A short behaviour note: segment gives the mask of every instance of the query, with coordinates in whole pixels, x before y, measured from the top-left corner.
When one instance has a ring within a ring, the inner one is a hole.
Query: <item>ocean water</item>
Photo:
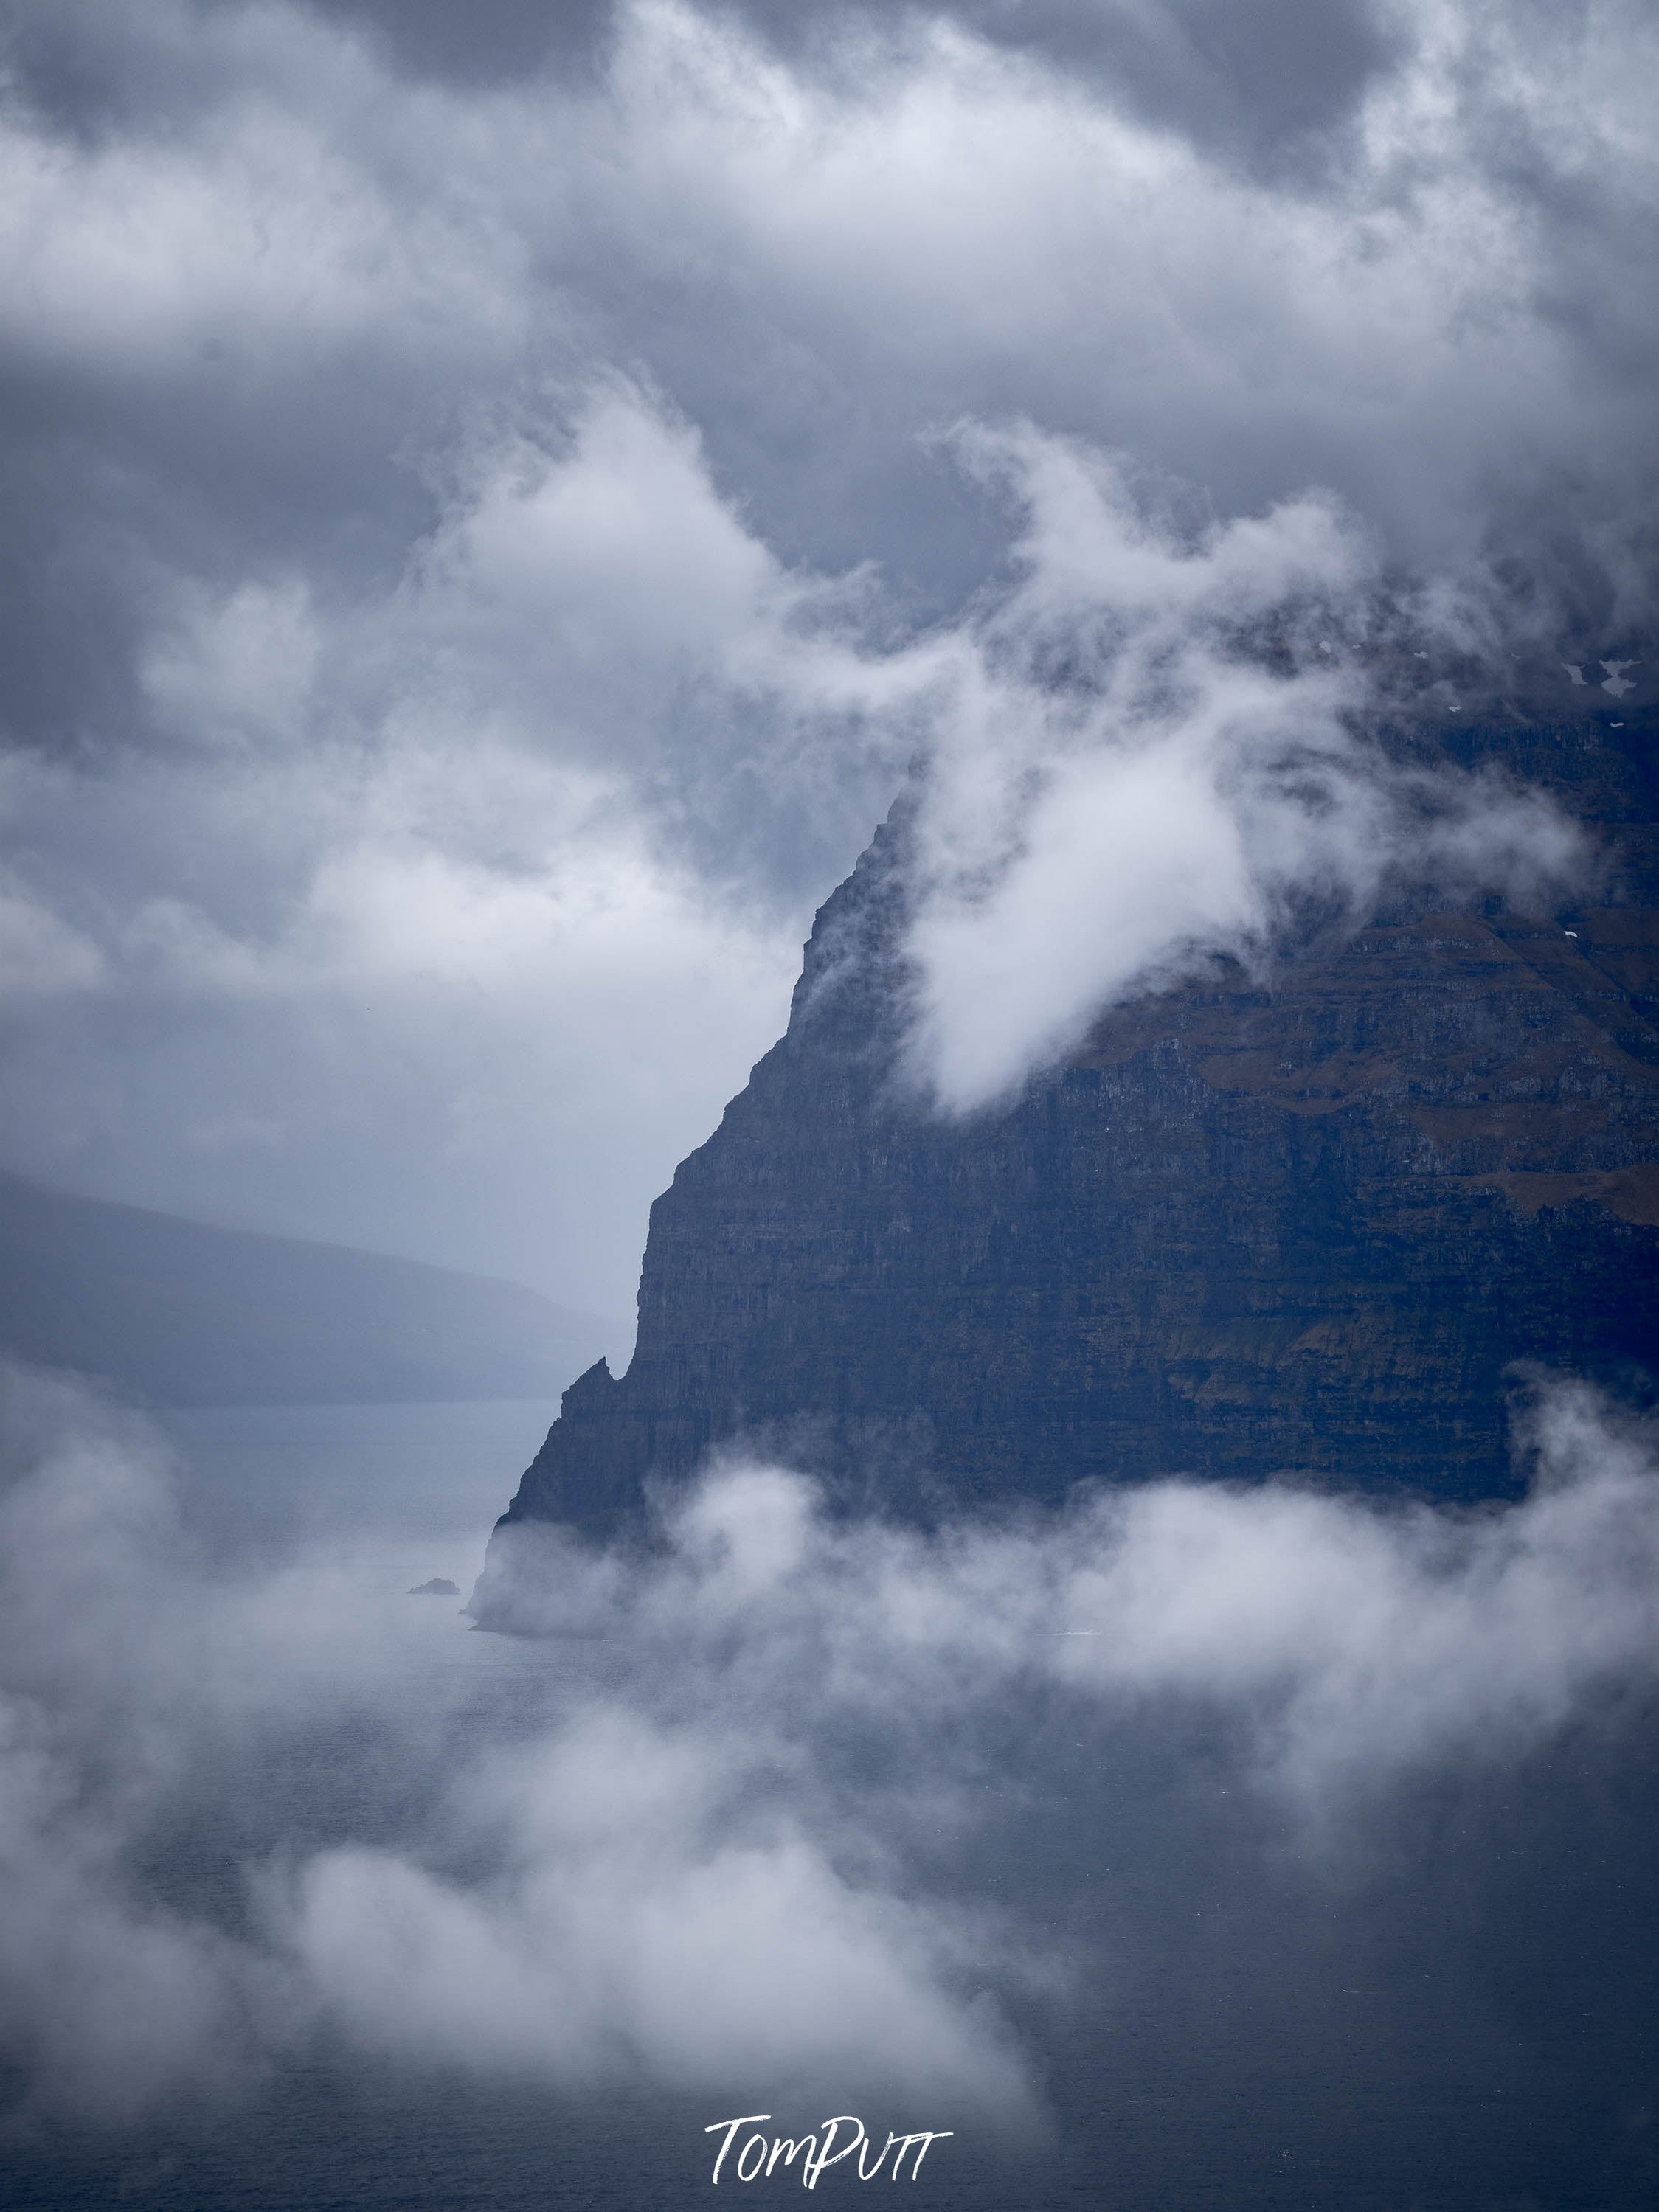
[[[1659,2202],[1659,1807],[1649,1718],[1629,1710],[1469,1775],[1402,1784],[1373,1810],[1364,1850],[1310,1872],[1255,1805],[1224,1785],[1227,1767],[1202,1723],[1128,1722],[1052,1790],[995,1807],[936,1876],[964,1900],[1006,1906],[1079,1963],[1061,1995],[1036,1987],[1006,2000],[1048,2107],[1042,2130],[1012,2136],[969,2106],[915,2124],[954,2127],[903,2195],[970,2209],[1093,2207],[1113,2212],[1233,2212],[1233,2208],[1343,2208],[1343,2212],[1624,2212]],[[643,2212],[707,2198],[709,2123],[750,2108],[741,2080],[719,2095],[614,2077],[578,2092],[533,2078],[404,2066],[312,2045],[226,2098],[171,2101],[125,2120],[30,2112],[5,2125],[3,2203],[23,2212],[391,2212],[392,2208]],[[219,1562],[247,1573],[324,1548],[354,1632],[372,1622],[371,1658],[435,1717],[435,1773],[482,1741],[527,1741],[577,1702],[625,1682],[629,1656],[592,1638],[512,1638],[474,1630],[456,1601],[410,1596],[412,1585],[441,1575],[469,1589],[491,1526],[556,1408],[521,1404],[218,1410],[171,1417],[189,1528]],[[384,1834],[408,1814],[388,1800],[424,1785],[368,1742],[294,1743],[280,1774],[246,1778],[247,1804],[200,1808],[157,1855],[157,1893],[224,1911],[226,1866],[275,1844]],[[824,2191],[867,2193],[845,2166],[823,2177]]]

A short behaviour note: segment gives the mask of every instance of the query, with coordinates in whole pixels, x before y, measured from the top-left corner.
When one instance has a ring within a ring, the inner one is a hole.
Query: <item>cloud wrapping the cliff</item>
[[[1168,488],[1133,486],[1123,459],[1036,434],[966,427],[957,441],[970,468],[1010,496],[1022,517],[1011,588],[983,598],[957,636],[916,811],[907,951],[918,970],[910,1055],[918,1080],[948,1112],[994,1104],[1073,1048],[1112,1003],[1181,981],[1224,955],[1267,968],[1286,918],[1316,903],[1328,918],[1363,920],[1385,884],[1423,885],[1451,900],[1494,890],[1528,903],[1548,900],[1589,875],[1589,843],[1546,799],[1493,779],[1401,763],[1365,735],[1405,652],[1386,632],[1409,620],[1413,659],[1444,657],[1478,611],[1425,596],[1416,609],[1399,605],[1364,532],[1328,496],[1309,494],[1260,514],[1182,526]],[[1452,710],[1423,685],[1405,711],[1419,721]]]
[[[327,2038],[364,2059],[579,2093],[627,2082],[709,2094],[890,2094],[1017,2121],[1041,2107],[1041,2068],[1017,2021],[1071,2002],[1081,1956],[1055,1942],[1081,1881],[1091,1911],[1116,1905],[1094,1856],[1055,1889],[975,1871],[988,1838],[1075,1827],[1136,1729],[1162,1745],[1202,1727],[1205,1771],[1231,1782],[1310,1879],[1369,1838],[1376,1813],[1414,1776],[1468,1783],[1652,1693],[1659,1597],[1659,1476],[1650,1437],[1583,1389],[1549,1391],[1534,1413],[1532,1495],[1471,1516],[1273,1489],[1249,1492],[1175,1482],[1082,1499],[1069,1515],[920,1532],[823,1518],[811,1483],[775,1467],[728,1465],[678,1500],[655,1556],[587,1555],[554,1528],[519,1528],[500,1547],[481,1600],[492,1618],[551,1638],[516,1666],[513,1725],[459,1673],[412,1668],[395,1618],[343,1556],[310,1553],[254,1576],[216,1568],[179,1522],[155,1439],[64,1385],[12,1376],[4,1437],[0,2036],[43,2107],[114,2118],[238,2093]]]
[[[1104,1719],[1116,1705],[1161,1699],[1202,1702],[1240,1723],[1256,1783],[1300,1812],[1327,1811],[1422,1764],[1478,1759],[1556,1728],[1613,1683],[1647,1679],[1659,1614],[1659,1498],[1651,1437],[1584,1386],[1556,1384],[1540,1395],[1523,1430],[1534,1482],[1523,1503],[1470,1513],[1291,1489],[1169,1481],[1086,1492],[1067,1514],[950,1524],[937,1536],[871,1522],[823,1519],[812,1483],[778,1468],[738,1465],[712,1474],[669,1514],[670,1557],[641,1567],[588,1554],[560,1531],[529,1522],[507,1529],[472,1603],[483,1619],[544,1632],[623,1634],[671,1671],[670,1654],[718,1673],[724,1702],[806,1717],[822,1701],[927,1736],[1006,1694],[1073,1696]]]
[[[8,1080],[21,1123],[116,1036],[165,1024],[171,1049],[125,1058],[118,1085],[82,1082],[52,1123],[54,1143],[94,1141],[107,1167],[167,1140],[202,1188],[232,1188],[252,1147],[306,1192],[313,1230],[335,1229],[369,1157],[444,1162],[439,1208],[458,1255],[481,1265],[506,1229],[496,1165],[502,1144],[580,1140],[624,1054],[635,1079],[594,1143],[610,1158],[677,1113],[699,1128],[736,1075],[722,1041],[738,1029],[757,1054],[780,1021],[793,957],[776,912],[730,896],[738,854],[788,842],[798,813],[852,851],[910,760],[922,763],[910,951],[918,968],[913,1066],[948,1111],[989,1103],[1068,1048],[1103,1006],[1224,952],[1260,956],[1288,904],[1314,896],[1357,913],[1402,870],[1453,890],[1550,887],[1583,860],[1576,836],[1544,804],[1490,782],[1395,768],[1352,726],[1374,690],[1358,656],[1383,605],[1376,551],[1352,519],[1322,495],[1184,532],[1166,511],[1179,489],[1132,484],[1123,459],[1030,429],[957,426],[949,465],[1020,518],[1011,573],[954,618],[904,634],[875,577],[787,565],[717,488],[696,432],[649,390],[612,379],[584,390],[558,424],[478,444],[433,534],[392,585],[342,619],[301,582],[173,589],[141,672],[148,707],[169,745],[113,763],[95,783],[37,762],[12,775],[9,809],[44,897],[55,880],[65,913],[33,912],[30,943],[62,946],[34,986],[51,1002]],[[514,1268],[534,1276],[576,1219],[557,1180],[512,1197]],[[225,1087],[252,1035],[288,1041],[252,1111]],[[1272,669],[1253,648],[1271,623],[1292,665]],[[1443,647],[1450,623],[1427,606],[1415,631]],[[472,1042],[464,1082],[445,1088],[459,1036]]]

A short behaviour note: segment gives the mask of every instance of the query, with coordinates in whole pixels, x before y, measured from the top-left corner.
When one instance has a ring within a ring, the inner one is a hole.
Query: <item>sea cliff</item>
[[[600,1362],[576,1382],[506,1515],[607,1536],[639,1516],[650,1488],[684,1481],[714,1448],[756,1447],[821,1473],[836,1498],[917,1516],[1015,1497],[1055,1502],[1079,1480],[1120,1482],[1171,1473],[1253,1481],[1276,1474],[1468,1501],[1512,1493],[1508,1401],[1529,1368],[1572,1370],[1642,1396],[1659,1361],[1659,842],[1652,714],[1467,732],[1448,748],[1466,767],[1497,757],[1590,824],[1604,852],[1601,885],[1583,904],[1546,912],[1400,896],[1358,928],[1314,935],[1262,974],[1218,964],[1200,980],[1108,1012],[1066,1064],[1032,1083],[1012,1107],[957,1121],[931,1115],[895,1071],[903,1012],[904,818],[902,807],[817,916],[786,1032],[653,1208],[640,1289],[638,1348],[621,1378]]]

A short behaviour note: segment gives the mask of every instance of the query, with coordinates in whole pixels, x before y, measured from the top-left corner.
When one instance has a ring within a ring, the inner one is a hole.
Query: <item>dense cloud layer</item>
[[[495,1619],[552,1633],[510,1682],[422,1665],[343,1557],[312,1553],[255,1575],[214,1567],[178,1521],[156,1440],[57,1383],[13,1375],[7,1390],[0,1638],[4,1692],[0,2033],[38,2107],[118,2118],[247,2090],[270,2069],[319,2049],[578,2093],[621,2082],[713,2095],[899,2098],[909,2106],[1029,2123],[1044,2100],[1043,2026],[1128,1968],[1097,1930],[1133,1910],[1141,1946],[1174,1941],[1147,1896],[1159,1794],[1172,1791],[1197,1895],[1277,1879],[1318,1889],[1382,1846],[1391,1802],[1436,1774],[1457,1795],[1639,1707],[1653,1691],[1659,1498],[1650,1439],[1580,1389],[1546,1392],[1529,1432],[1536,1480],[1525,1504],[1469,1518],[1274,1489],[1247,1493],[1173,1483],[1082,1500],[1068,1516],[919,1532],[821,1519],[811,1485],[775,1468],[731,1465],[678,1501],[656,1555],[592,1557],[547,1528],[515,1530],[479,1600]],[[1237,1803],[1231,1830],[1212,1838],[1186,1799],[1196,1778],[1212,1809]]]
[[[432,8],[73,4],[13,9],[1,140],[0,331],[5,873],[0,883],[7,1160],[67,1183],[521,1273],[586,1304],[626,1304],[645,1201],[779,1026],[801,929],[926,744],[1010,793],[1033,763],[1031,715],[1000,695],[978,726],[958,679],[1034,593],[1030,515],[963,457],[1021,452],[1052,491],[1064,454],[1080,482],[1115,454],[1204,576],[1224,546],[1263,562],[1237,588],[1267,607],[1288,531],[1340,595],[1358,563],[1395,591],[1584,652],[1646,658],[1653,503],[1652,20],[1638,7],[1288,6],[850,8],[519,7]],[[1212,818],[1233,884],[1216,915],[1137,890],[1090,919],[1116,949],[1096,974],[1041,972],[1060,1003],[975,1062],[933,1040],[942,1096],[990,1096],[1160,944],[1257,933],[1278,882],[1331,872],[1294,811],[1277,824],[1246,737],[1251,823]],[[1207,709],[1223,754],[1270,704],[1328,754],[1340,684]],[[1214,815],[1215,760],[1182,745],[1152,810]],[[933,1014],[948,1030],[952,951],[978,957],[942,860]],[[1103,874],[1068,788],[1048,708],[1041,757],[1077,853],[1055,891]],[[1095,652],[1099,603],[1048,654]]]

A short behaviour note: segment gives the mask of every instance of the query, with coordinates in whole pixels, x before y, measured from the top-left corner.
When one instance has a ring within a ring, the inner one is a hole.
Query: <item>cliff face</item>
[[[901,891],[890,825],[817,915],[787,1033],[653,1208],[641,1279],[638,1351],[621,1380],[599,1364],[576,1382],[507,1515],[611,1531],[639,1507],[642,1483],[684,1479],[713,1445],[741,1438],[824,1472],[850,1502],[871,1489],[904,1511],[1015,1493],[1054,1501],[1081,1478],[1116,1481],[1176,1472],[1255,1480],[1280,1471],[1465,1499],[1509,1493],[1505,1370],[1535,1361],[1643,1391],[1659,1359],[1659,876],[1652,716],[1629,715],[1616,731],[1601,725],[1464,739],[1466,757],[1496,750],[1604,830],[1618,855],[1607,903],[1565,915],[1400,910],[1278,969],[1265,987],[1238,970],[1112,1012],[1074,1058],[1006,1111],[959,1124],[927,1118],[891,1078]]]

